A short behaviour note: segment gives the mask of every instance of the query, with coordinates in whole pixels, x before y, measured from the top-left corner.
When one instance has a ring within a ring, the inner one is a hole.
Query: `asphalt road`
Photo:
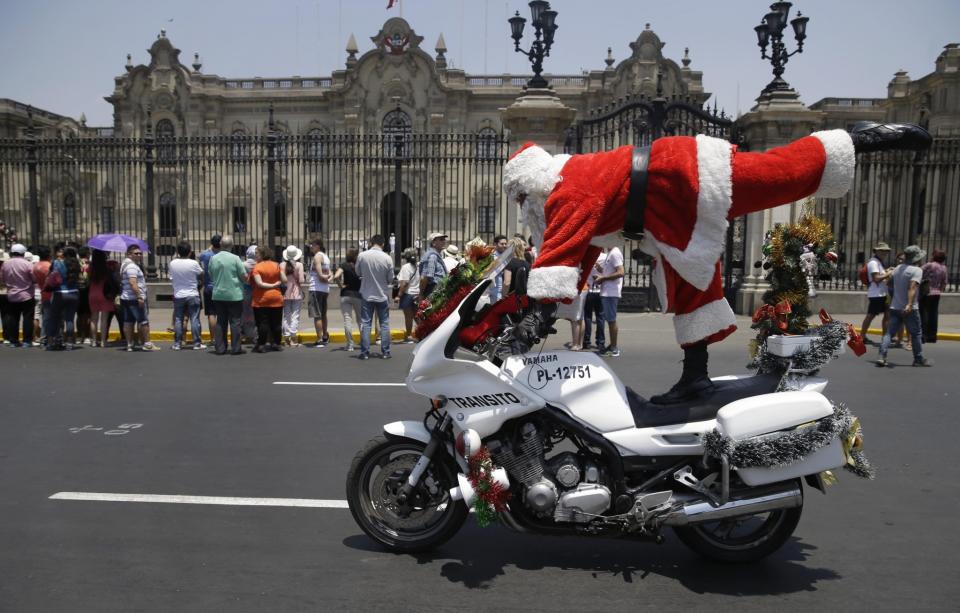
[[[848,354],[828,367],[830,397],[847,402],[864,423],[866,451],[879,473],[871,483],[843,473],[827,497],[809,490],[802,520],[791,542],[769,559],[751,566],[724,566],[701,560],[670,535],[663,546],[623,541],[516,535],[501,527],[480,529],[471,518],[456,537],[430,555],[412,556],[387,554],[361,533],[346,509],[231,506],[61,500],[49,498],[59,492],[86,492],[343,500],[345,475],[352,455],[388,421],[420,418],[426,402],[400,387],[318,387],[273,385],[273,381],[402,382],[411,347],[394,346],[394,360],[361,362],[341,350],[303,349],[276,354],[220,357],[197,352],[128,353],[117,350],[86,349],[52,354],[33,350],[0,350],[0,612],[65,611],[497,611],[738,610],[954,611],[960,594],[957,578],[960,538],[954,521],[960,506],[960,472],[957,449],[960,343],[942,343],[927,348],[934,368],[912,369],[907,351],[892,350],[893,367],[883,370]],[[636,318],[624,323],[623,356],[610,362],[626,383],[647,394],[667,388],[679,374],[679,353],[663,320]],[[745,372],[747,333],[743,331],[711,350],[711,374]]]

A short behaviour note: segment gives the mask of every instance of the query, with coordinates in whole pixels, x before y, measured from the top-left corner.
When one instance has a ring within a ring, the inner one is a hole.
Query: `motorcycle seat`
[[[637,428],[655,427],[714,419],[721,408],[734,401],[744,398],[776,391],[780,381],[780,376],[773,374],[759,374],[755,376],[736,379],[716,380],[712,389],[704,392],[693,398],[680,403],[670,404],[658,404],[650,402],[628,387],[626,388],[627,398]]]

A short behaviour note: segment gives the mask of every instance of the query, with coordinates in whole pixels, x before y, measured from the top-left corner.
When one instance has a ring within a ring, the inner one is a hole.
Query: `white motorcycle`
[[[802,481],[825,492],[821,472],[845,465],[845,444],[829,427],[819,447],[793,462],[738,467],[727,453],[710,453],[709,436],[735,446],[740,441],[760,442],[817,430],[834,417],[834,405],[821,394],[827,379],[792,373],[791,390],[777,392],[780,375],[729,376],[716,378],[713,394],[674,406],[651,404],[623,384],[601,358],[589,352],[537,351],[508,356],[512,332],[509,319],[499,335],[480,347],[462,348],[459,333],[484,312],[476,306],[489,286],[494,270],[437,329],[416,346],[406,384],[412,392],[431,398],[424,420],[391,422],[354,457],[346,483],[349,508],[363,532],[393,552],[413,552],[433,548],[454,536],[478,497],[476,482],[469,479],[471,457],[483,446],[495,466],[490,477],[511,493],[498,516],[503,524],[521,532],[645,538],[662,543],[661,529],[670,526],[684,543],[707,558],[740,562],[762,559],[783,545],[797,526],[804,501]]]

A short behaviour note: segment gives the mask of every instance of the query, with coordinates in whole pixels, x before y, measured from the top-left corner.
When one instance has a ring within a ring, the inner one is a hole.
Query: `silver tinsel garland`
[[[813,374],[832,359],[847,340],[848,329],[846,324],[838,321],[831,321],[814,329],[817,339],[810,345],[809,349],[798,351],[789,357],[783,357],[772,354],[767,349],[766,340],[759,345],[755,358],[747,368],[757,368],[760,373],[767,374],[772,373],[783,374],[790,370],[798,370]]]
[[[852,431],[856,419],[843,404],[834,404],[834,414],[816,421],[814,426],[799,428],[788,432],[759,436],[737,441],[723,435],[716,428],[704,437],[705,453],[715,457],[726,456],[732,466],[743,468],[766,467],[781,467],[797,462],[829,444],[835,439],[845,440],[852,435],[862,437],[862,430],[857,426],[856,431]],[[874,470],[860,449],[852,449],[848,451],[854,463],[844,465],[845,469],[860,477],[870,479],[874,478]]]

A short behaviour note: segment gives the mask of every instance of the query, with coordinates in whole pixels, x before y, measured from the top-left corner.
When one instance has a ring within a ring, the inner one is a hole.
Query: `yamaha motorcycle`
[[[761,441],[789,434],[834,416],[834,406],[822,393],[828,380],[794,372],[789,391],[777,391],[782,379],[777,373],[715,377],[713,391],[684,404],[654,405],[625,385],[598,355],[587,352],[543,350],[517,353],[515,321],[506,316],[500,329],[483,343],[464,347],[460,332],[478,321],[492,306],[478,307],[493,278],[506,264],[509,253],[437,328],[415,347],[406,384],[409,390],[431,400],[423,420],[393,422],[355,455],[345,485],[350,511],[363,532],[392,552],[414,552],[432,549],[452,537],[462,525],[479,494],[469,459],[483,447],[493,466],[486,478],[510,494],[497,516],[504,525],[520,532],[567,535],[627,537],[662,542],[664,529],[671,528],[683,543],[702,555],[719,561],[744,562],[759,560],[780,548],[796,529],[804,503],[804,484],[825,492],[822,472],[845,464],[844,444],[838,436],[796,462],[771,466],[736,466],[727,455],[709,453],[709,433],[729,441]]]

